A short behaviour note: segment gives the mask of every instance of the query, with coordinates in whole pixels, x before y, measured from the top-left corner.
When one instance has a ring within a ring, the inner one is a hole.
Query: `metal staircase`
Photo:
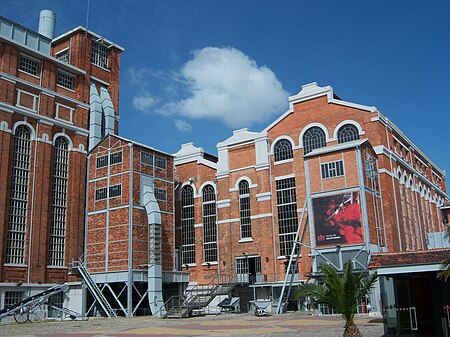
[[[50,288],[42,292],[32,296],[28,297],[13,305],[0,310],[0,320],[8,316],[14,316],[15,321],[18,323],[24,323],[27,321],[34,322],[39,321],[44,318],[44,314],[43,310],[42,305],[47,304],[48,299],[52,296],[61,292],[65,292],[68,288],[68,284],[62,284]],[[74,312],[77,318],[82,316]]]
[[[208,285],[197,285],[190,289],[186,290],[186,296],[172,296],[164,305],[166,309],[166,313],[161,317],[166,318],[185,318],[191,316],[195,310],[201,310],[208,306],[215,297],[219,295],[229,295],[236,285],[236,276],[222,275],[214,279]]]
[[[77,269],[81,275],[84,281],[94,298],[100,305],[103,310],[108,317],[118,317],[108,301],[103,294],[87,270],[84,261],[83,257],[80,257],[79,261],[75,261],[72,266]]]

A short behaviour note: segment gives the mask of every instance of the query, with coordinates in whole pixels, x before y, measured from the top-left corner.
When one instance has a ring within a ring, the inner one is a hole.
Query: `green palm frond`
[[[314,298],[319,303],[328,304],[343,316],[347,323],[352,324],[354,316],[356,312],[358,303],[364,298],[373,286],[377,278],[376,273],[368,275],[360,273],[353,273],[352,262],[347,262],[344,266],[342,273],[338,273],[331,265],[326,264],[322,264],[319,268],[323,275],[323,284],[306,284],[299,287],[295,293],[295,298],[310,296]]]

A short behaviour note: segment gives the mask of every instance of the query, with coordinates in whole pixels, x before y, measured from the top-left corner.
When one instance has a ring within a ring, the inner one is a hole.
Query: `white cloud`
[[[150,112],[150,108],[151,108],[157,103],[157,99],[154,97],[149,93],[145,91],[144,91],[140,93],[140,94],[133,97],[133,105],[136,110],[143,112]]]
[[[221,120],[229,126],[234,127],[248,126],[256,122],[264,122],[274,115],[283,112],[287,107],[287,100],[288,94],[283,88],[273,72],[266,66],[259,67],[256,62],[237,49],[229,48],[206,47],[193,52],[193,59],[187,62],[181,70],[179,75],[186,86],[187,98],[168,102],[154,111],[165,115],[176,114],[187,118],[198,119],[204,118]]]
[[[192,128],[192,127],[189,123],[184,120],[177,119],[173,121],[176,127],[179,131],[186,132],[191,132]]]

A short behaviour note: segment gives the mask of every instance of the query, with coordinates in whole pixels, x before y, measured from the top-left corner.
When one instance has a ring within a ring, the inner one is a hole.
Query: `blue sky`
[[[331,85],[339,96],[348,101],[375,106],[396,124],[441,168],[450,173],[450,119],[448,102],[450,97],[450,2],[443,0],[429,2],[412,0],[347,1],[185,0],[90,0],[89,29],[117,43],[126,49],[121,58],[120,134],[171,153],[176,152],[182,143],[190,141],[212,153],[216,153],[216,144],[230,136],[235,128],[246,127],[258,132],[287,109],[287,96],[298,92],[302,84],[316,81],[320,86]],[[54,10],[57,15],[56,35],[80,25],[86,26],[87,1],[46,0],[40,1],[2,0],[0,14],[37,31],[39,10],[46,8]]]

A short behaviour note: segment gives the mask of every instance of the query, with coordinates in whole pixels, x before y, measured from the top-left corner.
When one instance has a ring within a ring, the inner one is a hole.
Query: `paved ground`
[[[197,336],[256,336],[263,337],[267,336],[336,337],[342,337],[344,322],[338,317],[314,317],[298,313],[288,313],[283,315],[259,317],[249,314],[230,314],[215,316],[198,317],[186,319],[170,319],[162,320],[150,316],[131,318],[116,318],[112,319],[92,318],[87,321],[46,322],[18,324],[0,324],[0,336],[32,337],[36,336],[49,337],[121,337],[134,336],[138,337],[145,336],[159,337],[168,336],[178,337]],[[357,318],[356,322],[364,337],[381,337],[383,333],[383,326],[381,320],[368,317]]]

